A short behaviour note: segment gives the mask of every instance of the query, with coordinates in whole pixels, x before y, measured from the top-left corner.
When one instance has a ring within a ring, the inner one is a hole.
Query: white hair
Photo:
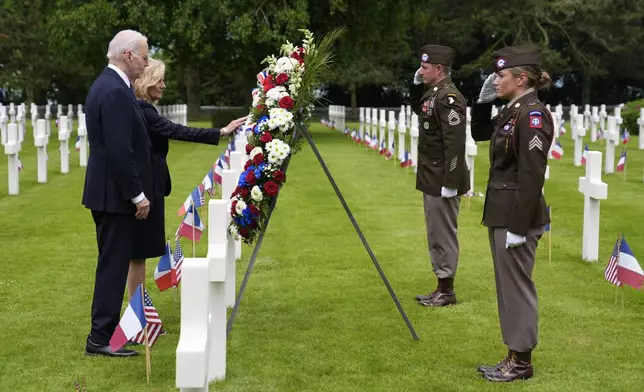
[[[147,42],[147,37],[136,31],[132,30],[122,30],[116,34],[109,44],[107,55],[107,58],[110,62],[115,61],[122,60],[125,51],[137,49],[138,45],[143,42]]]

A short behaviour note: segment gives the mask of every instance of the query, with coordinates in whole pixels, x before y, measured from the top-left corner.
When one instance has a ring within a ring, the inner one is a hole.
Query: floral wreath
[[[308,128],[307,122],[314,109],[314,90],[328,74],[332,57],[331,48],[334,42],[343,33],[344,29],[333,30],[319,41],[315,41],[312,33],[305,29],[300,29],[304,36],[301,46],[295,46],[288,41],[281,47],[279,59],[272,55],[262,61],[269,65],[257,75],[257,87],[252,90],[253,101],[248,119],[243,128],[249,135],[246,150],[249,158],[239,178],[237,186],[231,196],[231,221],[228,232],[236,239],[242,238],[245,243],[251,245],[264,225],[272,201],[278,194],[282,185],[287,181],[284,165],[288,157],[300,151],[302,142],[297,133]]]

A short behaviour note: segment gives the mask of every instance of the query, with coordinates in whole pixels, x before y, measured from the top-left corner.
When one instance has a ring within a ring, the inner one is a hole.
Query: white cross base
[[[18,129],[18,124],[13,123],[8,125],[7,136],[7,141],[4,147],[5,153],[8,157],[8,195],[19,195],[19,181],[18,158],[18,154],[21,149],[21,144],[19,140]]]
[[[225,302],[227,307],[232,307],[235,305],[236,287],[236,255],[235,251],[236,245],[236,241],[228,233],[228,252],[226,258],[226,283]],[[231,205],[230,201],[232,192],[235,190],[241,171],[233,170],[222,170],[222,200],[224,200],[228,203],[227,207],[230,211]],[[230,214],[227,214],[226,220],[227,226],[230,221]]]
[[[46,120],[42,119],[37,119],[35,126],[35,133],[34,144],[37,149],[38,179],[38,183],[47,183],[47,146],[49,142],[49,138],[46,133]]]
[[[601,173],[602,153],[597,151],[590,151],[587,153],[586,170],[586,175],[579,178],[579,192],[584,193],[584,206],[582,248],[582,259],[588,261],[598,261],[599,237],[600,200],[607,199],[607,184],[601,181]]]

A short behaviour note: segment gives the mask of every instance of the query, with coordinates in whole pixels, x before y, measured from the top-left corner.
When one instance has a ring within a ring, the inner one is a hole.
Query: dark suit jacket
[[[142,100],[138,101],[147,123],[147,127],[152,146],[153,161],[155,177],[155,197],[159,197],[168,196],[171,191],[171,179],[166,159],[169,149],[169,139],[201,143],[215,145],[219,144],[220,134],[219,128],[193,128],[174,123],[163,116],[159,115],[155,107],[151,104]]]
[[[94,211],[114,213],[135,213],[136,208],[131,200],[143,192],[150,201],[154,193],[154,178],[151,145],[146,128],[145,120],[132,91],[115,71],[106,67],[90,88],[85,105],[87,131],[90,148],[82,201],[85,207]]]

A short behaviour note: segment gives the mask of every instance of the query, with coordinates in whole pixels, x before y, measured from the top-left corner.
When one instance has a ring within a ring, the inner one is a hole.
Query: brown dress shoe
[[[434,307],[440,307],[445,306],[452,305],[457,303],[456,294],[452,291],[450,292],[439,292],[429,300],[421,301],[419,303],[420,305]]]
[[[500,370],[503,365],[507,362],[510,356],[510,352],[509,350],[507,356],[498,363],[494,365],[488,366],[490,365],[480,365],[477,369],[477,371],[483,374]]]
[[[432,298],[438,293],[439,289],[438,287],[433,291],[426,295],[419,295],[415,296],[415,299],[420,302],[421,301],[428,301]]]
[[[487,380],[497,382],[511,382],[517,380],[523,380],[531,378],[534,374],[534,370],[531,364],[531,352],[526,352],[522,353],[511,351],[508,359],[499,370],[498,370],[482,374]]]

